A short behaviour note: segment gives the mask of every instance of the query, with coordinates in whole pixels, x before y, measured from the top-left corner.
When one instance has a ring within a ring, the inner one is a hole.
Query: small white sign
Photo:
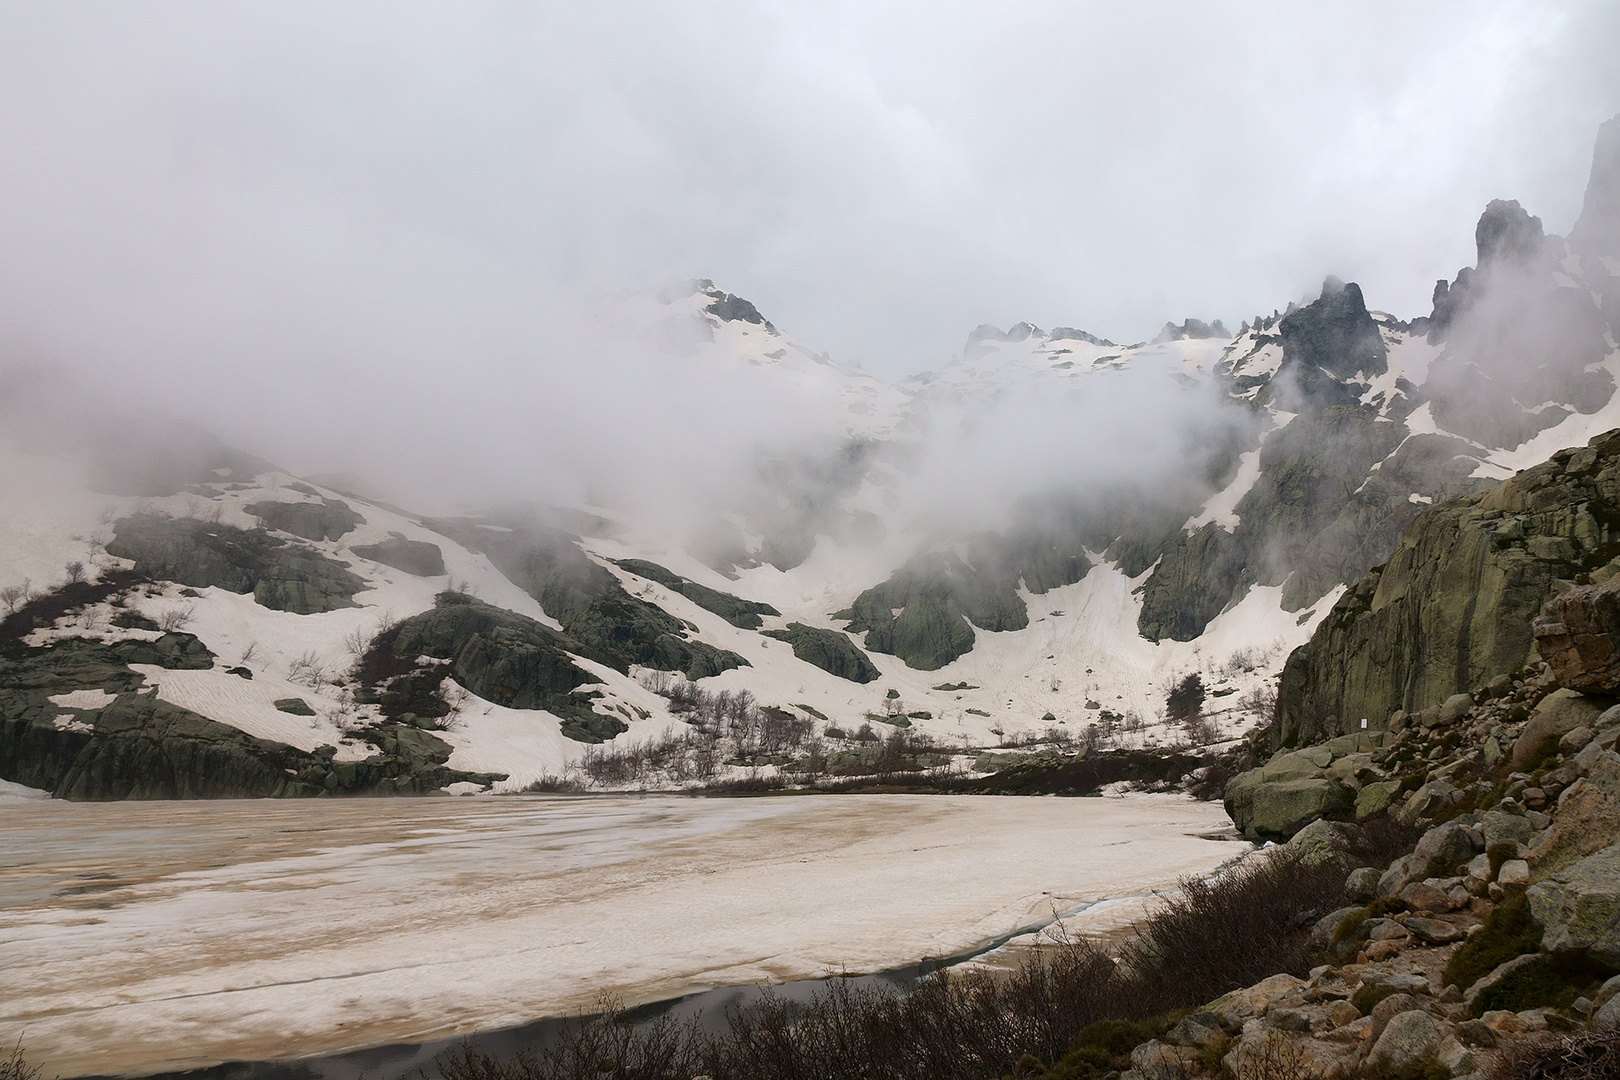
[[[1362,718],[1360,724],[1362,730],[1368,729],[1368,718]]]

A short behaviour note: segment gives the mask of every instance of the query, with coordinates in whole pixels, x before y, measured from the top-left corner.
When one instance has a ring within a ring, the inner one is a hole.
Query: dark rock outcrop
[[[631,664],[682,672],[694,680],[749,664],[742,656],[688,638],[685,623],[656,606],[630,595],[610,570],[592,560],[579,546],[578,537],[546,526],[520,523],[500,529],[485,528],[481,522],[442,519],[430,526],[473,550],[483,551],[503,574],[541,603],[543,610],[561,624],[572,644],[571,651],[626,673]]]
[[[914,669],[936,670],[972,649],[976,628],[992,632],[1022,629],[1028,625],[1028,610],[1018,591],[1020,584],[1037,594],[1080,581],[1091,568],[1079,536],[1067,530],[1035,531],[1012,538],[979,538],[971,548],[966,562],[953,550],[914,557],[886,581],[859,594],[848,612],[834,617],[848,618],[850,633],[865,632],[868,651],[898,656]]]
[[[377,562],[416,576],[431,577],[444,575],[446,570],[441,551],[438,545],[422,541],[415,541],[392,535],[376,544],[352,546],[349,550],[358,557]]]
[[[1284,316],[1279,324],[1284,352],[1284,364],[1299,372],[1318,367],[1339,379],[1382,374],[1387,371],[1387,348],[1366,307],[1361,290],[1356,283],[1344,283],[1330,277],[1325,281],[1319,299]]]
[[[866,655],[850,641],[846,635],[834,630],[809,626],[798,622],[791,622],[785,630],[765,631],[765,636],[790,643],[796,657],[839,677],[863,684],[879,678],[881,674]]]
[[[615,564],[635,575],[654,581],[694,602],[699,606],[722,617],[732,624],[744,629],[757,629],[763,624],[762,616],[780,616],[779,612],[771,605],[745,600],[729,593],[713,589],[675,574],[658,564],[638,559],[614,560]]]
[[[1532,658],[1532,621],[1547,600],[1571,582],[1609,576],[1620,550],[1620,430],[1594,438],[1587,447],[1567,450],[1493,488],[1430,508],[1417,516],[1403,534],[1391,558],[1344,595],[1310,641],[1290,656],[1281,679],[1278,734],[1284,744],[1293,745],[1302,727],[1332,733],[1365,716],[1381,727],[1392,712],[1437,708],[1452,695],[1524,666]]]
[[[332,747],[307,751],[252,736],[159,699],[127,663],[155,663],[165,667],[198,667],[197,646],[191,635],[167,635],[147,655],[132,649],[136,641],[107,645],[83,639],[67,639],[42,648],[15,650],[0,658],[0,777],[76,800],[275,797],[367,792],[426,793],[459,781],[487,784],[499,777],[457,771],[444,766],[452,748],[437,739],[438,748],[384,751],[361,762],[334,762]],[[50,697],[88,688],[104,692],[112,699],[97,708],[68,708],[51,703]]]
[[[1620,575],[1598,584],[1582,586],[1548,600],[1533,624],[1536,648],[1561,686],[1580,692],[1614,696],[1620,693]]]
[[[592,693],[577,693],[578,688],[599,682],[576,665],[569,654],[573,641],[535,620],[484,603],[462,593],[441,593],[434,608],[405,620],[378,635],[357,668],[363,687],[357,698],[380,705],[385,715],[398,720],[445,715],[449,710],[436,695],[439,685],[447,675],[480,698],[514,709],[545,710],[561,718],[565,736],[584,742],[599,742],[627,729],[625,723],[591,709]],[[422,665],[418,659],[424,656],[449,663]]]
[[[115,524],[115,536],[107,545],[108,554],[134,560],[136,572],[151,579],[172,581],[196,588],[216,586],[237,593],[251,593],[262,606],[306,615],[354,606],[353,595],[365,587],[365,582],[342,565],[313,549],[258,530],[245,530],[210,522],[145,514],[121,519]]]
[[[244,507],[246,512],[262,520],[266,527],[290,533],[307,540],[320,541],[337,540],[365,520],[342,500],[323,499],[317,502],[261,501]]]

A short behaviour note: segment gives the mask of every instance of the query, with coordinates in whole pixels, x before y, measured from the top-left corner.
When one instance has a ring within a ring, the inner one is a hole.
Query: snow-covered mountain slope
[[[1607,307],[1620,263],[1608,214],[1620,169],[1598,168],[1572,241],[1550,236],[1517,203],[1491,203],[1477,229],[1478,264],[1437,287],[1433,313],[1408,321],[1369,309],[1358,285],[1329,278],[1316,298],[1243,323],[1236,337],[1191,319],[1147,343],[1119,346],[1081,330],[979,327],[940,368],[893,385],[794,341],[745,300],[698,280],[605,303],[595,313],[603,349],[646,349],[694,395],[741,380],[799,405],[791,438],[762,440],[696,529],[628,505],[512,509],[440,520],[297,478],[236,450],[125,450],[109,465],[106,446],[168,446],[163,440],[39,439],[18,423],[0,450],[0,593],[14,612],[0,628],[0,778],[79,796],[513,788],[567,773],[603,785],[878,768],[875,738],[928,736],[935,744],[896,749],[907,768],[1033,739],[1141,746],[1191,737],[1164,719],[1170,686],[1196,673],[1210,692],[1196,739],[1233,734],[1269,715],[1268,687],[1348,586],[1385,560],[1414,515],[1620,424],[1620,353]]]

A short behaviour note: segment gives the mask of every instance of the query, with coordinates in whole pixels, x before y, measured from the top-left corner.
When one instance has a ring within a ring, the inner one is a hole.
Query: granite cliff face
[[[1577,585],[1607,580],[1620,572],[1620,433],[1619,429],[1593,439],[1588,447],[1563,451],[1495,487],[1423,511],[1402,534],[1390,559],[1342,596],[1310,642],[1290,655],[1280,685],[1278,738],[1285,745],[1350,730],[1364,718],[1381,731],[1395,712],[1420,713],[1533,660],[1533,622],[1548,599]]]

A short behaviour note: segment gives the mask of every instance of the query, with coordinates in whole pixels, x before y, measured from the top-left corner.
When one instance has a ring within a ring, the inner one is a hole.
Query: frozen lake
[[[229,1060],[286,1058],[437,1038],[592,1009],[604,990],[635,1004],[715,987],[888,969],[968,951],[1078,904],[1170,886],[1248,849],[1239,842],[1202,838],[1229,826],[1221,806],[1169,795],[1106,799],[868,796],[695,799],[667,797],[430,799],[73,804],[40,801],[0,806],[0,1043],[23,1039],[31,1061],[60,1076],[176,1070]]]

